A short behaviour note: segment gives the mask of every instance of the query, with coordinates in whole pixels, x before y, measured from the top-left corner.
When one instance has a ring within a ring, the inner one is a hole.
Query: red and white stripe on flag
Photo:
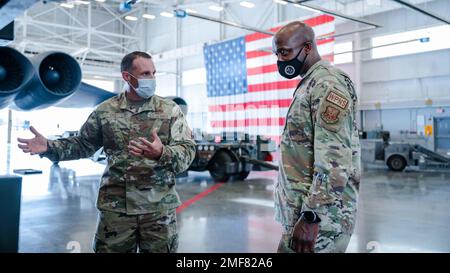
[[[272,36],[260,33],[255,33],[245,36],[247,79],[248,89],[246,93],[228,96],[208,97],[208,115],[210,130],[214,133],[225,132],[242,132],[254,135],[261,135],[270,137],[279,143],[279,139],[285,124],[285,119],[292,97],[295,88],[299,82],[299,79],[288,80],[279,75],[276,63],[276,56],[267,49],[272,49]],[[315,33],[316,37],[332,35],[335,30],[335,24],[334,17],[327,15],[321,15],[301,21],[312,27]],[[323,59],[333,62],[334,38],[317,40],[318,50]],[[270,29],[274,32],[278,31],[283,25]]]

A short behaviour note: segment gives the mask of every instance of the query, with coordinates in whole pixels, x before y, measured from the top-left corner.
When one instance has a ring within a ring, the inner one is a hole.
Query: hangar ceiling
[[[217,5],[222,5],[227,18],[231,20],[246,21],[234,15],[229,7],[240,5],[241,0],[210,1],[202,0],[171,1],[155,0],[142,0],[135,4],[130,11],[119,10],[120,3],[125,2],[114,0],[74,1],[41,1],[25,12],[23,16],[16,18],[15,30],[15,40],[11,45],[29,56],[45,51],[57,50],[66,52],[77,58],[81,64],[86,75],[111,75],[111,68],[117,69],[117,64],[124,53],[133,50],[143,50],[147,48],[141,33],[146,33],[146,27],[154,22],[153,18],[163,16],[160,12],[171,12],[175,7],[194,10],[200,6]],[[405,7],[391,0],[311,0],[307,1],[297,1],[309,6],[316,6],[359,18],[376,13]],[[431,0],[408,0],[409,3],[416,4],[427,2]],[[218,18],[222,16],[220,12],[210,12],[209,16]],[[252,0],[257,6],[261,3],[267,4],[268,0]],[[273,3],[273,12],[276,12],[276,8],[279,4]],[[338,19],[337,23],[346,22],[346,19]]]

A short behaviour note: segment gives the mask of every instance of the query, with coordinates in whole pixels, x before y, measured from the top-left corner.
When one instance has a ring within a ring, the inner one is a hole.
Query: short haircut
[[[133,64],[133,62],[136,58],[140,57],[144,58],[151,59],[151,56],[147,53],[138,51],[134,51],[134,52],[128,54],[124,56],[121,62],[121,71],[126,71],[130,72],[132,68]]]

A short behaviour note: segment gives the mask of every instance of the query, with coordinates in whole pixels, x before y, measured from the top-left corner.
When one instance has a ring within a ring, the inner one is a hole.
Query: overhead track
[[[358,29],[346,32],[341,32],[343,33],[325,35],[320,36],[316,37],[316,40],[322,40],[339,37],[353,34],[367,31],[375,29],[374,27],[370,26],[367,27]]]
[[[418,12],[442,22],[450,25],[450,21],[449,21],[446,19],[432,13],[418,7],[404,1],[400,0],[391,0],[395,2],[411,9]]]
[[[336,17],[343,18],[351,21],[368,25],[368,27],[366,27],[351,31],[342,33],[323,36],[316,37],[319,40],[334,38],[352,34],[371,30],[377,28],[381,27],[381,26],[368,20],[363,19],[354,17],[349,15],[346,15],[336,11],[332,11],[324,8],[310,5],[304,3],[310,0],[296,1],[291,1],[287,0],[288,3],[302,6],[319,11],[326,14],[332,15]],[[173,11],[177,17],[183,18],[187,16],[214,22],[231,26],[247,30],[261,33],[269,35],[274,35],[274,32],[264,30],[234,22],[233,21],[223,20],[216,18],[187,11],[183,9],[177,9]]]
[[[426,43],[430,41],[430,38],[428,37],[421,37],[423,38],[419,38],[402,41],[386,44],[375,46],[368,47],[356,49],[353,50],[336,53],[334,53],[335,56],[344,54],[360,52],[366,51],[378,48],[396,45],[408,43],[417,42]]]
[[[216,18],[204,15],[199,15],[201,14],[189,12],[181,9],[178,9],[174,11],[174,12],[177,17],[182,18],[186,17],[188,15],[191,17],[197,18],[210,21],[219,23],[247,30],[261,33],[273,36],[276,33],[268,31],[249,26],[241,24],[231,21],[218,19]]]

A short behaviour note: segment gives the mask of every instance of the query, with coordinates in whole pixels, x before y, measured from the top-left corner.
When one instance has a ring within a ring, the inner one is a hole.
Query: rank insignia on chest
[[[340,110],[332,106],[326,106],[326,107],[325,111],[321,113],[321,117],[326,123],[331,124],[337,123],[339,120],[339,118]]]

